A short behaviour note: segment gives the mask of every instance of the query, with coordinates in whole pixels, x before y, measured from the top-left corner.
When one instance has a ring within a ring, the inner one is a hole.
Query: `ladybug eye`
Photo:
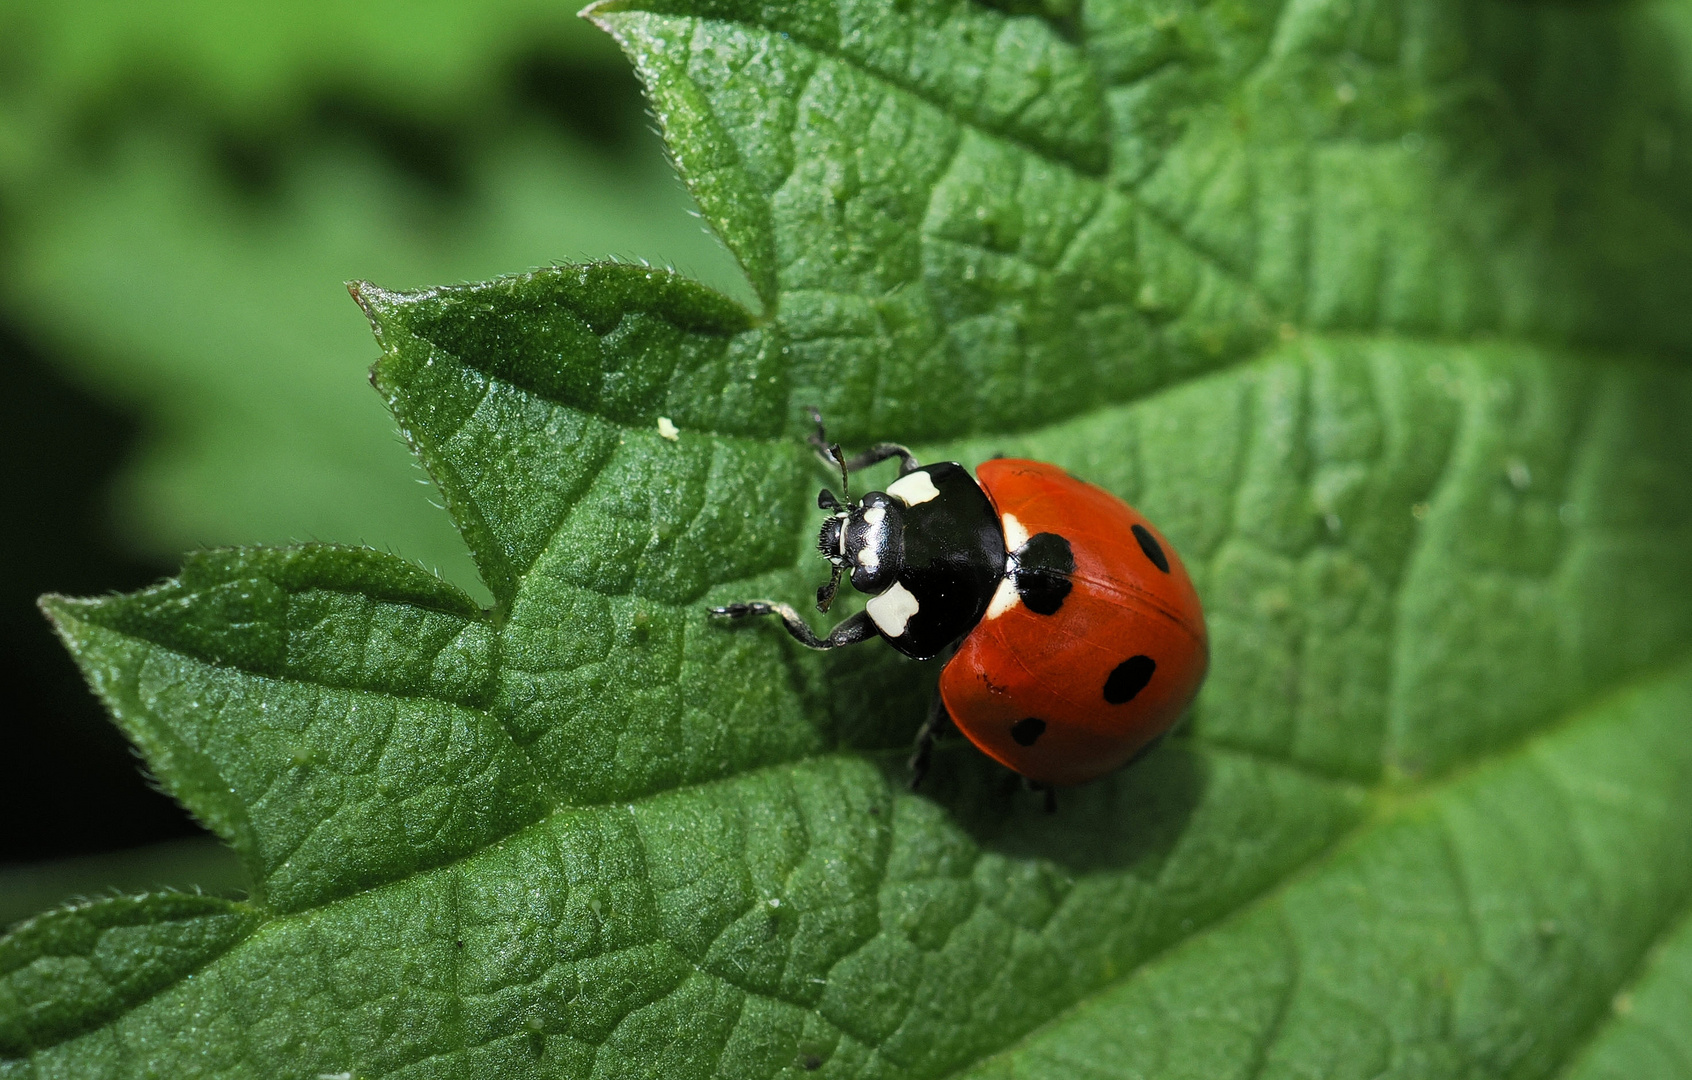
[[[828,511],[839,511],[845,509],[828,488],[820,489],[817,499],[817,508]]]

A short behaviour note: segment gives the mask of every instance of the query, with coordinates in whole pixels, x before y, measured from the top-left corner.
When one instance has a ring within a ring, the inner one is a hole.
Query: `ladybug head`
[[[874,595],[887,589],[898,576],[903,552],[903,528],[901,506],[897,500],[882,492],[870,492],[860,502],[850,500],[848,476],[839,446],[830,445],[828,453],[840,466],[844,499],[838,499],[826,488],[819,491],[817,506],[829,514],[818,534],[818,551],[832,566],[831,579],[817,590],[818,611],[828,612],[843,574],[850,570],[850,583],[858,591]]]
[[[818,589],[818,609],[827,612],[843,574],[849,571],[853,589],[874,596],[892,585],[899,572],[903,553],[903,525],[901,503],[880,491],[868,493],[861,502],[842,503],[826,488],[818,496],[818,506],[829,513],[818,534],[818,552],[832,564],[833,572],[829,582]]]

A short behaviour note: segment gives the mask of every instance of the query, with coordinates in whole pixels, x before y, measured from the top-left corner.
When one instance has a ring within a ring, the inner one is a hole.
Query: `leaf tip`
[[[69,645],[71,640],[69,636],[70,624],[80,621],[78,613],[99,601],[72,597],[56,593],[45,593],[36,600],[37,607],[48,621],[57,635]]]
[[[626,0],[595,0],[577,13],[577,17],[593,23],[610,32],[602,20],[604,16],[626,8]]]
[[[379,342],[382,337],[384,319],[398,306],[400,299],[399,295],[383,289],[370,282],[362,280],[346,281],[348,292],[369,320]]]

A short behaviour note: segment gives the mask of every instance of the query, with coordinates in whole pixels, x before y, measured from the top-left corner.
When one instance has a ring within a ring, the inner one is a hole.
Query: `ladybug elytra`
[[[956,461],[921,465],[906,447],[884,442],[849,460],[826,437],[816,411],[817,432],[808,441],[841,473],[844,500],[820,491],[817,506],[829,513],[817,539],[820,552],[833,566],[832,579],[818,590],[817,609],[827,612],[842,575],[869,598],[865,608],[819,638],[791,606],[769,600],[713,607],[712,614],[733,618],[776,615],[795,639],[813,649],[832,649],[880,637],[904,655],[924,661],[952,651],[940,675],[937,705],[919,738],[912,786],[926,768],[929,746],[945,714],[980,750],[1036,783],[1068,785],[1092,780],[1126,763],[1169,729],[1195,697],[1208,665],[1207,635],[1199,599],[1176,552],[1146,519],[1120,499],[1047,463],[1005,458],[986,461],[972,474]],[[897,480],[852,502],[848,474],[895,456],[902,462]]]

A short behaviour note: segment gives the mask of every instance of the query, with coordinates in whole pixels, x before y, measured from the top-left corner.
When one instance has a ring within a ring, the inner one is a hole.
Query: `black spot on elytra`
[[[1156,669],[1155,661],[1144,655],[1136,655],[1119,664],[1111,673],[1104,684],[1103,695],[1108,704],[1118,705],[1129,702],[1148,684]]]
[[[1072,588],[1072,584],[1067,578],[1041,573],[1020,572],[1016,576],[1016,585],[1018,592],[1026,606],[1037,614],[1049,616],[1057,613]]]
[[[1014,575],[1015,586],[1024,604],[1037,614],[1052,616],[1059,610],[1072,588],[1069,578],[1075,567],[1072,549],[1067,539],[1053,533],[1038,533],[1014,553],[1017,569]]]
[[[1143,552],[1158,569],[1165,574],[1169,573],[1169,565],[1166,555],[1155,537],[1143,526],[1137,523],[1132,526],[1132,531]]]
[[[1020,745],[1026,747],[1031,746],[1039,739],[1046,729],[1047,725],[1045,721],[1034,717],[1029,717],[1019,721],[1011,727],[1011,736]]]

